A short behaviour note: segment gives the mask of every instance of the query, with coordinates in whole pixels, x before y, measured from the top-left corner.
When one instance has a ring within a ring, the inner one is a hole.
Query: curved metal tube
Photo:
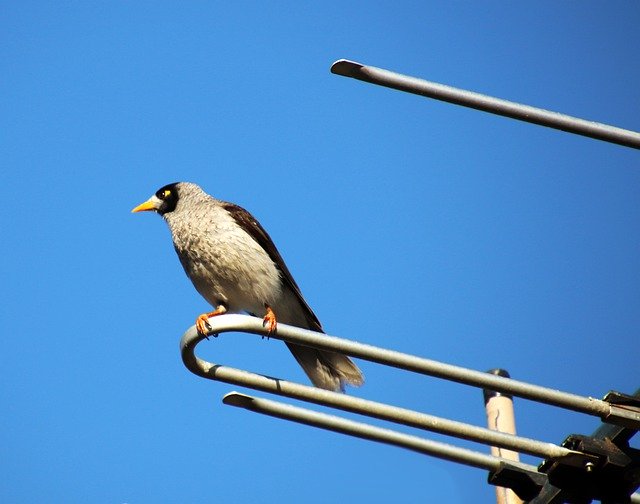
[[[468,369],[398,352],[356,342],[283,324],[278,324],[277,334],[269,335],[262,325],[262,320],[248,315],[228,314],[208,319],[214,333],[240,331],[267,336],[271,338],[317,348],[335,351],[366,360],[382,364],[477,387],[492,390],[591,415],[616,423],[612,413],[612,405],[605,401],[589,397],[584,397],[515,380]],[[204,377],[228,382],[237,373],[226,371],[232,368],[226,368],[202,361],[193,355],[195,346],[205,337],[198,334],[194,325],[185,332],[180,343],[183,360],[186,367],[196,374]],[[268,384],[274,381],[264,377],[259,382],[260,390],[270,391],[274,386]]]
[[[562,458],[572,465],[581,466],[591,457],[553,444],[516,436],[376,402],[262,375],[205,361],[195,356],[195,346],[206,337],[197,333],[195,327],[190,327],[181,340],[182,359],[186,367],[194,373],[205,378],[224,382],[356,413],[409,426],[453,436],[481,443],[548,458]],[[427,367],[437,363],[412,356],[357,343],[290,326],[279,324],[277,334],[271,337],[297,343],[339,351],[379,362],[401,367],[395,360],[402,358],[424,362]],[[209,319],[214,333],[237,331],[266,335],[261,319],[244,315],[224,315]],[[478,373],[482,376],[500,377]]]

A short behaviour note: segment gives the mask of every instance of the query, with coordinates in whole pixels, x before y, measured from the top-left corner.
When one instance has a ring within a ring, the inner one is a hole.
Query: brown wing
[[[230,214],[234,219],[267,253],[281,273],[283,280],[295,294],[304,310],[310,329],[319,332],[323,332],[320,322],[312,310],[303,297],[301,292],[286,265],[283,259],[269,235],[261,225],[248,211],[241,207],[232,203],[224,202],[222,205]]]

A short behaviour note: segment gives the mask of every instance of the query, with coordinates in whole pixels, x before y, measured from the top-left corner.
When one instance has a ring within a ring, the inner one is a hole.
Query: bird
[[[170,229],[175,250],[186,274],[198,292],[214,309],[197,317],[196,326],[199,333],[205,335],[212,331],[207,319],[226,313],[247,313],[254,316],[263,316],[263,324],[269,334],[276,332],[278,322],[324,333],[321,323],[305,299],[271,238],[256,218],[239,205],[214,198],[196,184],[188,182],[175,182],[162,187],[146,201],[132,209],[133,213],[149,211],[161,215]],[[346,385],[359,386],[365,382],[362,372],[349,357],[341,353],[307,347],[286,342],[287,346],[315,387],[343,393]]]

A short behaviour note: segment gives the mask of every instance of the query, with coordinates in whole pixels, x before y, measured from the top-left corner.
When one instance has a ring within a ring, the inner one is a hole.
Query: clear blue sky
[[[2,171],[1,270],[0,501],[10,503],[171,503],[203,500],[234,502],[493,502],[493,490],[482,471],[222,406],[220,398],[233,387],[196,378],[183,367],[178,352],[179,337],[207,307],[182,272],[163,221],[154,215],[132,215],[129,211],[163,184],[179,180],[195,181],[217,197],[245,205],[269,231],[328,333],[475,369],[508,368],[515,378],[598,398],[611,389],[632,393],[640,384],[638,368],[640,321],[640,165],[637,151],[441,103],[332,75],[329,65],[341,57],[634,130],[640,130],[639,2],[430,2],[282,4],[211,2],[2,2],[0,21],[0,151]],[[349,393],[484,426],[481,391],[361,362],[367,385]],[[281,342],[244,335],[227,335],[201,345],[204,354],[219,362],[306,383],[306,379]],[[590,433],[598,420],[520,400],[515,403],[520,434],[558,443],[569,433]]]

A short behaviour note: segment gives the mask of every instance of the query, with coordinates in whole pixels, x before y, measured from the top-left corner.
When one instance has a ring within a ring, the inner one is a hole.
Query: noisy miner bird
[[[320,322],[307,303],[269,235],[249,212],[237,205],[219,200],[207,194],[196,183],[178,182],[161,187],[149,200],[134,208],[132,212],[153,211],[161,215],[167,223],[171,232],[175,249],[186,273],[199,293],[214,307],[213,311],[199,316],[196,321],[197,330],[204,335],[211,329],[207,318],[227,313],[246,312],[255,316],[264,314],[264,324],[272,334],[279,322],[323,333]],[[364,380],[362,373],[349,357],[339,353],[286,343],[289,349],[315,386],[333,391],[344,390],[345,383],[360,387]]]

